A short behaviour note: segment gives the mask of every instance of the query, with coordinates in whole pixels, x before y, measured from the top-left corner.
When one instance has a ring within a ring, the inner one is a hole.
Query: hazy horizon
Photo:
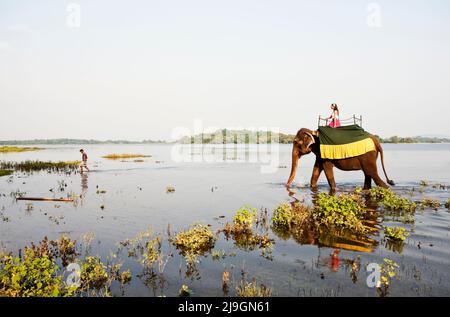
[[[129,1],[120,3],[108,1],[22,1],[0,0],[0,140],[58,139],[63,138],[109,140],[170,140],[174,129],[181,127],[193,130],[195,119],[201,119],[204,127],[279,128],[281,133],[294,134],[301,127],[316,128],[318,115],[330,115],[329,104],[340,104],[341,117],[346,118],[354,114],[362,115],[365,130],[383,137],[434,135],[450,136],[449,120],[450,92],[450,2],[442,0],[348,1],[339,3],[331,0],[309,1],[197,1]]]

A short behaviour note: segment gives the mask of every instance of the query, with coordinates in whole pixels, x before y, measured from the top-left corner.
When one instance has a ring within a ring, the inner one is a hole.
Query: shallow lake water
[[[399,273],[389,289],[391,296],[450,296],[450,211],[442,205],[450,196],[450,144],[384,144],[386,167],[388,174],[396,183],[394,191],[419,202],[424,196],[441,200],[441,209],[416,210],[414,224],[391,223],[380,215],[374,227],[379,229],[384,225],[400,225],[411,231],[401,248],[392,248],[383,238],[382,230],[375,231],[364,241],[348,241],[281,238],[269,228],[269,237],[274,240],[271,258],[264,257],[260,249],[244,250],[220,234],[214,249],[225,251],[229,256],[216,261],[210,254],[199,258],[196,274],[188,274],[184,258],[166,241],[168,226],[173,233],[186,229],[193,223],[200,222],[211,225],[214,230],[219,229],[227,222],[231,222],[235,211],[245,205],[268,210],[269,218],[274,208],[283,202],[292,202],[296,199],[310,203],[313,193],[307,188],[314,160],[313,154],[300,159],[293,196],[289,195],[284,185],[289,175],[291,161],[291,145],[280,145],[268,150],[263,146],[225,145],[200,147],[165,145],[110,145],[46,146],[44,151],[0,154],[0,161],[48,160],[63,161],[80,159],[79,148],[84,148],[89,156],[89,165],[92,171],[83,175],[78,173],[64,174],[42,172],[30,174],[15,173],[12,177],[0,177],[0,209],[8,221],[0,221],[0,245],[7,250],[17,250],[33,242],[38,242],[46,236],[54,240],[64,233],[77,240],[84,234],[91,232],[96,235],[90,253],[105,258],[118,247],[118,242],[135,236],[140,232],[150,229],[164,236],[163,249],[173,254],[165,266],[163,284],[147,280],[141,276],[142,267],[132,259],[123,256],[124,268],[131,268],[134,280],[123,290],[113,288],[113,295],[138,296],[176,296],[182,284],[187,284],[195,296],[222,296],[222,273],[229,271],[231,284],[240,282],[243,270],[250,282],[253,278],[272,289],[275,296],[377,296],[375,289],[368,287],[366,265],[370,263],[382,263],[384,258],[392,259],[400,265]],[[335,177],[339,191],[350,191],[363,184],[363,172],[344,172],[335,170]],[[72,194],[82,196],[74,203],[34,202],[16,201],[10,194],[17,191],[25,192],[28,197],[65,197]],[[101,157],[111,153],[138,153],[152,155],[143,162],[109,160]],[[329,191],[325,176],[321,175],[318,191]],[[350,263],[360,261],[359,270],[352,275]],[[337,261],[332,259],[331,254],[341,248]],[[430,186],[420,188],[420,180],[427,180]],[[57,190],[61,181],[67,184],[63,192]],[[166,186],[174,186],[175,193],[166,193]],[[433,188],[433,184],[446,185],[442,188]],[[270,165],[275,166],[274,170],[264,168]]]

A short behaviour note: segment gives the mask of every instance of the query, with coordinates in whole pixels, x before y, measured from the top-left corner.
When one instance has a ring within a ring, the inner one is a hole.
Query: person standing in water
[[[83,172],[83,168],[87,168],[85,169],[89,172],[90,171],[88,167],[87,166],[87,161],[88,157],[86,153],[83,149],[80,149],[80,153],[82,154],[82,161],[80,165],[80,170],[82,174]]]
[[[326,118],[326,120],[327,120],[331,119],[331,123],[327,126],[334,128],[337,128],[341,126],[341,124],[339,118],[339,110],[337,104],[333,103],[331,106],[332,113],[330,117]]]

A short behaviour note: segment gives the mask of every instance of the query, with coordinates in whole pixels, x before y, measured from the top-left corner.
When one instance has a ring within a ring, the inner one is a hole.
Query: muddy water
[[[136,236],[141,231],[151,229],[166,236],[168,224],[173,232],[187,228],[191,223],[200,221],[218,229],[227,221],[231,221],[235,211],[245,205],[270,211],[283,202],[291,202],[297,199],[310,203],[313,195],[305,186],[309,180],[314,159],[312,155],[301,158],[294,196],[289,196],[283,185],[289,175],[290,159],[290,145],[269,149],[252,146],[209,146],[202,149],[185,146],[182,150],[183,156],[175,155],[173,145],[82,145],[89,155],[92,172],[82,175],[75,173],[70,175],[41,173],[29,175],[17,173],[12,177],[0,177],[0,208],[9,221],[0,221],[0,241],[4,248],[16,250],[31,242],[39,241],[45,236],[57,239],[63,232],[78,241],[83,233],[96,233],[90,254],[105,257],[116,249],[119,241]],[[214,248],[232,255],[218,261],[209,256],[200,258],[195,274],[187,276],[184,259],[166,241],[163,246],[167,253],[173,253],[164,270],[165,283],[141,277],[142,267],[124,254],[122,260],[125,268],[131,268],[134,277],[131,285],[122,290],[114,288],[114,295],[137,296],[176,295],[182,283],[188,285],[197,296],[222,296],[222,272],[229,271],[232,284],[240,281],[242,271],[246,272],[249,281],[253,278],[271,288],[274,294],[280,296],[377,296],[375,289],[367,287],[365,266],[370,263],[382,263],[383,258],[389,258],[400,264],[400,271],[390,290],[391,296],[405,296],[450,295],[450,213],[443,205],[438,211],[428,209],[415,211],[415,224],[396,223],[380,214],[373,225],[377,229],[384,225],[399,225],[409,229],[410,235],[401,247],[393,247],[384,241],[381,229],[364,238],[325,236],[318,240],[310,238],[305,234],[301,237],[280,237],[269,229],[269,236],[275,241],[271,259],[262,256],[261,250],[244,250],[220,235]],[[426,187],[420,191],[419,180],[450,185],[450,145],[405,145],[384,145],[386,167],[390,177],[396,181],[395,191],[418,202],[425,196],[445,202],[450,196],[449,189]],[[79,159],[79,146],[49,146],[45,151],[0,154],[0,160],[17,161],[32,159],[59,161]],[[15,201],[9,194],[18,190],[34,197],[65,197],[70,194],[81,195],[76,204],[65,203],[33,202],[32,206],[22,201]],[[340,191],[350,191],[364,182],[362,172],[334,172]],[[100,157],[111,153],[139,153],[153,155],[141,162],[110,161]],[[318,185],[321,192],[329,190],[323,174]],[[351,278],[351,261],[359,261],[360,267]],[[262,173],[262,167],[272,164],[277,167],[276,171]],[[166,193],[166,186],[174,186],[175,193]],[[330,256],[340,248],[337,261]],[[57,188],[62,181],[66,184],[63,192]]]

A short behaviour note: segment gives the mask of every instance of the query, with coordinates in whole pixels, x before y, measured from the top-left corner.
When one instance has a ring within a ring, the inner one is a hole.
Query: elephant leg
[[[311,179],[310,184],[311,188],[313,189],[317,189],[317,183],[321,173],[323,170],[323,168],[317,158],[316,161],[314,165]]]
[[[365,162],[361,165],[363,165],[363,172],[365,173],[366,177],[369,177],[374,180],[375,184],[380,187],[385,188],[389,188],[389,186],[379,177],[377,169],[376,160],[376,156],[375,159],[370,161],[371,162]]]
[[[330,191],[335,193],[336,185],[334,177],[333,168],[334,167],[332,163],[328,162],[323,163],[323,167],[325,174],[327,178],[328,183],[330,187]]]
[[[379,177],[378,172],[373,178],[373,179],[377,186],[384,188],[389,188],[389,186]]]
[[[362,189],[367,190],[371,189],[372,178],[366,174],[365,175],[364,188]]]

